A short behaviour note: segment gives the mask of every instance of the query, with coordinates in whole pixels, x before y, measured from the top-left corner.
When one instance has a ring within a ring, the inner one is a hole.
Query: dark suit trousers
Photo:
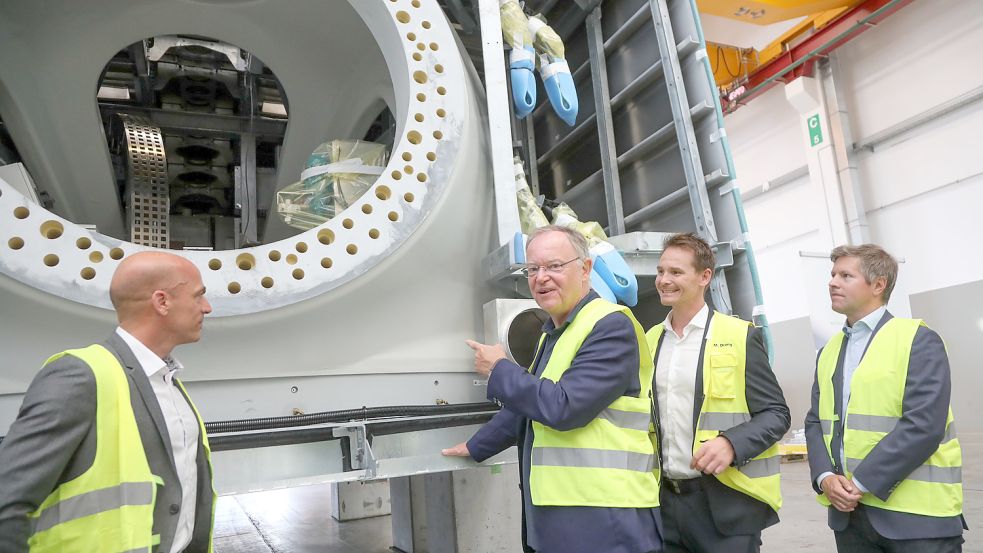
[[[965,541],[961,536],[927,539],[893,540],[882,537],[873,527],[863,506],[859,506],[856,510],[850,513],[849,524],[843,531],[834,531],[838,553],[960,553],[962,549],[961,544]]]
[[[710,505],[705,491],[701,488],[690,493],[677,494],[667,489],[664,483],[660,496],[663,526],[664,549],[665,553],[759,553],[761,543],[760,532],[751,534],[724,535],[718,531],[712,518]]]

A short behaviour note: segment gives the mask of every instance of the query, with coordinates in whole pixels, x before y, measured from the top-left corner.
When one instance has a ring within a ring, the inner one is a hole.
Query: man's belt
[[[663,479],[663,487],[668,490],[678,495],[683,495],[693,493],[702,490],[701,477],[696,477],[696,478],[680,480],[668,479],[669,478]]]

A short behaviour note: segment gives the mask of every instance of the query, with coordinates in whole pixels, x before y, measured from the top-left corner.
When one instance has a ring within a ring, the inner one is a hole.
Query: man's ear
[[[886,289],[887,283],[886,277],[882,276],[876,278],[872,284],[872,292],[877,296],[883,301],[884,297],[883,294]]]
[[[590,275],[592,268],[593,264],[593,260],[589,257],[584,260],[584,268],[587,281],[588,283],[590,280]]]
[[[167,315],[169,308],[169,298],[164,290],[156,290],[152,293],[151,300],[151,305],[156,312],[161,315]]]
[[[707,268],[703,270],[700,276],[700,285],[703,287],[707,287],[712,279],[713,273],[712,269]]]

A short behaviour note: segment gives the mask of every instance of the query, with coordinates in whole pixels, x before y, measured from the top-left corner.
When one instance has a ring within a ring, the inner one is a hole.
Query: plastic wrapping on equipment
[[[519,4],[516,0],[500,0],[500,4],[501,24],[503,33],[503,37],[510,46],[514,49],[522,49],[533,44],[533,37],[528,28],[528,22],[527,17]]]
[[[637,305],[638,291],[637,279],[619,252],[607,241],[607,237],[602,228],[597,222],[581,222],[574,211],[562,201],[554,210],[554,224],[570,228],[585,236],[593,263],[591,278],[592,287],[603,297],[611,301],[619,301],[629,306]]]
[[[553,224],[574,229],[581,233],[588,241],[588,247],[591,248],[601,242],[607,242],[607,237],[602,228],[597,222],[580,222],[575,212],[566,204],[562,202],[553,210],[554,218]]]
[[[523,234],[529,235],[538,228],[546,226],[550,223],[543,213],[541,208],[536,201],[526,181],[525,175],[521,158],[514,156],[514,171],[516,183],[516,191],[519,214],[520,226]]]
[[[304,231],[323,224],[353,203],[373,185],[388,161],[388,151],[384,145],[358,140],[336,140],[320,144],[309,157],[300,181],[284,187],[276,193],[276,210],[287,225]]]
[[[537,14],[528,19],[528,27],[533,36],[533,43],[537,53],[549,56],[554,59],[548,60],[551,62],[557,59],[565,59],[565,49],[562,40],[552,27],[547,24],[541,14]]]

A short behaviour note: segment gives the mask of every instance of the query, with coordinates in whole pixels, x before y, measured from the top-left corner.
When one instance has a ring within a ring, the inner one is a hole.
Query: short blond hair
[[[867,283],[871,284],[877,279],[883,277],[886,281],[886,285],[882,295],[882,300],[886,304],[889,300],[896,283],[898,272],[898,264],[895,258],[878,245],[874,244],[863,244],[858,246],[844,245],[838,246],[831,251],[830,258],[834,263],[841,257],[857,257],[860,261],[860,269]]]

